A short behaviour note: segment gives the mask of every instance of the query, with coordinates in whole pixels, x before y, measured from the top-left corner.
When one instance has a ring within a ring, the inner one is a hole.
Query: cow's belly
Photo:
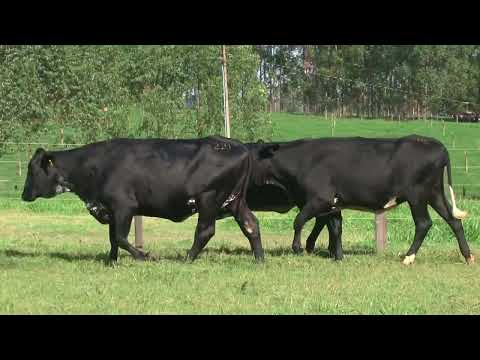
[[[197,212],[196,207],[190,206],[187,198],[182,196],[176,199],[171,198],[167,199],[162,198],[158,199],[152,198],[147,201],[139,202],[137,211],[138,215],[163,218],[176,222],[182,222]]]
[[[177,222],[183,221],[193,214],[187,203],[187,195],[176,189],[170,186],[158,186],[144,182],[141,186],[136,186],[131,192],[131,197],[135,199],[136,205],[135,215],[163,218]]]
[[[336,207],[343,209],[350,209],[369,212],[376,212],[390,209],[405,201],[401,196],[393,191],[384,189],[382,192],[380,189],[370,190],[366,189],[363,191],[357,187],[355,194],[350,191],[339,192],[334,200]]]

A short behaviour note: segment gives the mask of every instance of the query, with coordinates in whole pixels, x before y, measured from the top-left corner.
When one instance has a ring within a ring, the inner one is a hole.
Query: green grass
[[[372,214],[353,211],[344,211],[343,236],[345,260],[337,263],[329,259],[326,252],[328,232],[322,231],[314,255],[293,255],[290,249],[293,233],[292,226],[296,209],[286,214],[258,213],[266,256],[265,265],[255,265],[247,241],[233,220],[227,219],[217,222],[216,233],[194,264],[183,263],[183,259],[193,240],[196,216],[178,225],[162,219],[145,218],[145,235],[146,249],[152,252],[159,260],[143,263],[135,261],[122,249],[117,267],[108,267],[104,263],[109,250],[108,228],[99,224],[89,216],[82,202],[73,195],[64,194],[52,200],[40,199],[30,204],[19,201],[26,169],[22,168],[22,176],[16,176],[16,164],[0,163],[0,179],[11,180],[0,185],[0,314],[480,314],[480,266],[465,266],[452,231],[431,209],[434,225],[425,240],[413,266],[406,267],[401,264],[402,256],[413,241],[414,225],[407,206],[403,205],[389,212],[387,251],[381,255],[374,252],[374,218]],[[455,135],[455,148],[480,148],[478,124],[462,124],[448,123],[444,138],[442,123],[417,121],[399,124],[380,120],[337,120],[334,136],[396,137],[413,133],[436,137],[445,143],[450,150],[453,166],[463,166],[464,152],[452,150],[452,142]],[[331,122],[320,117],[283,114],[272,114],[276,140],[289,140],[297,138],[331,136]],[[480,255],[480,201],[468,198],[478,196],[475,187],[465,187],[466,198],[460,196],[459,207],[468,211],[471,216],[463,222],[467,239],[474,253]],[[470,169],[468,175],[461,169],[453,169],[454,183],[480,183],[477,169]],[[469,152],[469,166],[480,166],[480,152]],[[307,224],[303,233],[303,244],[313,225],[313,220]],[[0,160],[16,159],[14,153],[3,156]],[[462,196],[462,186],[455,190]]]
[[[147,248],[159,259],[155,261],[143,263],[135,261],[123,250],[118,265],[113,268],[103,265],[109,249],[107,229],[85,215],[68,216],[33,214],[27,211],[5,210],[0,212],[0,314],[291,314],[480,314],[480,267],[464,265],[451,234],[434,241],[427,239],[413,267],[406,267],[401,264],[400,254],[405,251],[411,239],[407,231],[401,239],[392,240],[385,254],[377,255],[373,252],[372,231],[361,232],[350,224],[346,224],[344,241],[345,257],[344,262],[334,262],[326,257],[327,233],[321,233],[316,254],[295,256],[290,252],[291,232],[285,226],[262,226],[263,243],[266,250],[266,264],[255,265],[246,238],[227,220],[220,221],[215,235],[197,261],[191,264],[182,261],[191,244],[196,219],[192,218],[181,224],[173,224],[165,220],[147,218],[145,222],[145,236]],[[476,252],[480,245],[477,240],[472,245]]]

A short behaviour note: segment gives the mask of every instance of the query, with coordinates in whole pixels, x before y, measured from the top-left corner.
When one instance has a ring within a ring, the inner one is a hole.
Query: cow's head
[[[37,197],[50,198],[64,191],[62,186],[59,183],[59,174],[54,165],[54,160],[52,155],[40,147],[36,151],[29,163],[27,175],[24,188],[22,195],[22,200],[27,201],[34,201]]]

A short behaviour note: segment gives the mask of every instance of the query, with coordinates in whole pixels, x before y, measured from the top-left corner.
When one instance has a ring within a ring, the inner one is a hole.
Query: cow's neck
[[[73,151],[68,151],[68,158],[66,155],[67,151],[59,151],[57,152],[52,152],[54,158],[54,162],[56,169],[58,172],[58,181],[59,185],[63,187],[63,192],[72,192],[79,196],[84,201],[91,200],[86,198],[85,181],[75,175],[81,166],[80,157],[75,157]]]

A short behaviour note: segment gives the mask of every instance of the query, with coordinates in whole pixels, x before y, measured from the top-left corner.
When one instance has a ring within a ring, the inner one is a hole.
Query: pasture
[[[400,261],[413,240],[414,226],[408,207],[404,205],[388,213],[388,249],[382,254],[374,253],[374,214],[351,211],[344,212],[343,243],[345,258],[343,262],[334,262],[327,257],[326,247],[328,236],[326,229],[321,233],[314,255],[294,255],[290,248],[293,235],[292,225],[296,210],[284,215],[273,213],[256,213],[260,221],[263,245],[266,251],[266,264],[255,265],[247,240],[231,218],[217,222],[216,233],[198,259],[192,264],[182,262],[193,240],[196,216],[179,225],[161,219],[145,218],[145,246],[157,259],[143,263],[134,261],[125,251],[121,251],[118,265],[109,268],[104,262],[109,251],[108,228],[99,224],[89,216],[82,203],[67,193],[54,200],[41,199],[29,205],[18,200],[24,179],[15,175],[16,167],[0,165],[0,178],[13,181],[1,183],[4,196],[0,197],[0,313],[5,314],[480,314],[480,265],[466,266],[452,232],[434,211],[430,210],[434,224],[423,244],[413,266],[405,267]],[[442,123],[419,121],[400,123],[378,120],[337,120],[333,136],[399,136],[414,133],[435,137],[444,142],[449,149],[480,148],[478,124],[462,124],[448,123],[445,137]],[[284,114],[273,114],[275,140],[287,140],[304,137],[332,136],[331,121],[319,117]],[[464,224],[467,240],[477,258],[479,253],[480,202],[476,199],[480,187],[455,188],[460,197],[457,205],[471,214]],[[469,173],[457,167],[453,172],[454,184],[480,184],[480,152],[469,153]],[[463,166],[464,153],[460,150],[450,152],[453,167]],[[302,239],[303,245],[314,223],[310,221],[304,229]]]

